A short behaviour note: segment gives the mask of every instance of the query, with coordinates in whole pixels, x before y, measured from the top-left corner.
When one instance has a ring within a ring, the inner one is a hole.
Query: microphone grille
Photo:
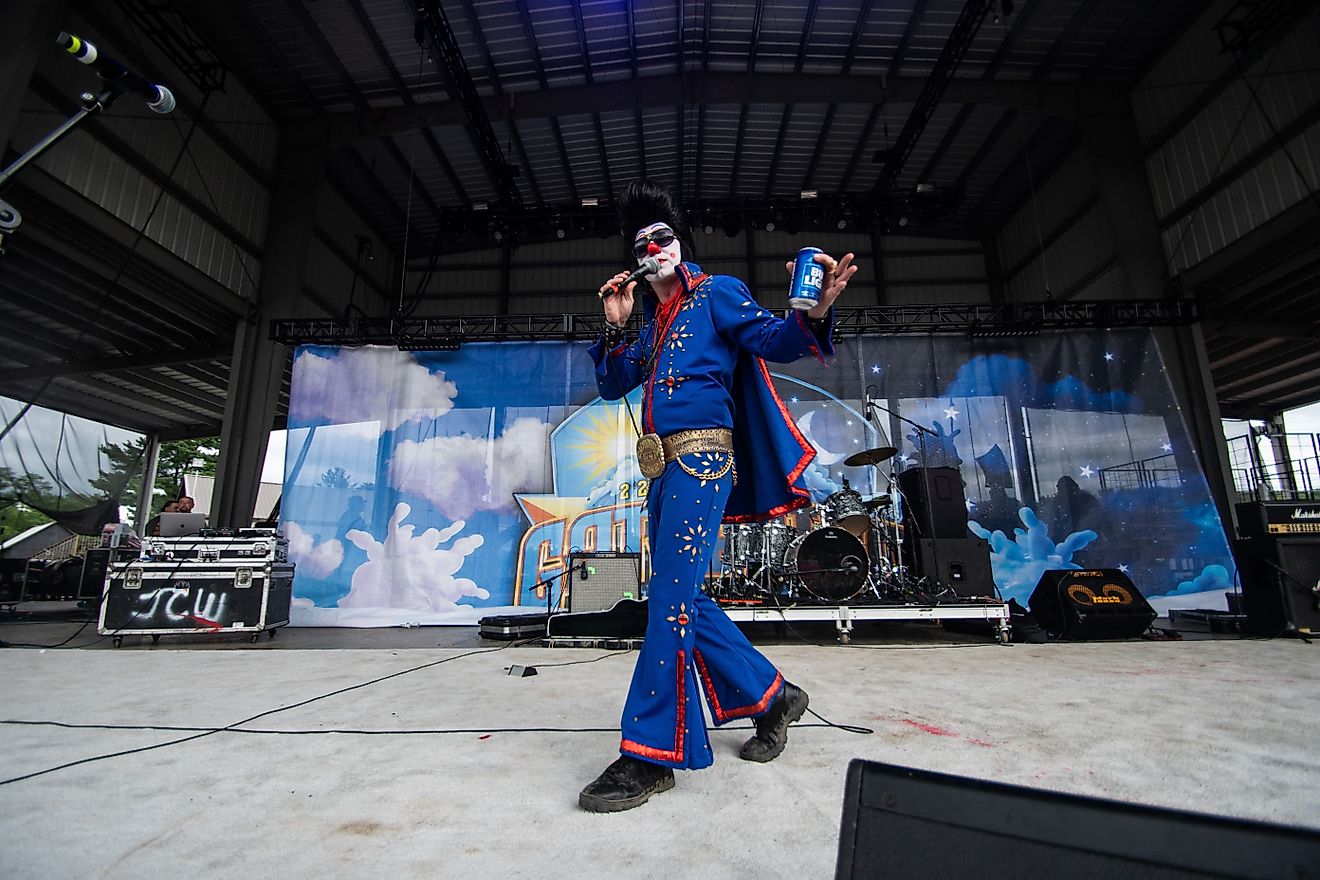
[[[176,100],[173,94],[167,87],[158,84],[154,86],[158,93],[158,98],[154,101],[148,102],[148,107],[155,112],[163,114],[167,114],[173,111],[176,106]]]

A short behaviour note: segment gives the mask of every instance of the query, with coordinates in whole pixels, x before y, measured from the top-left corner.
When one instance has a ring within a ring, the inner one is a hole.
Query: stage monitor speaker
[[[1030,612],[1052,637],[1073,640],[1134,638],[1145,632],[1157,615],[1141,593],[1124,573],[1116,569],[1094,569],[1090,570],[1048,570],[1043,573],[1030,598]]]
[[[966,598],[995,596],[989,543],[978,537],[920,539],[914,561],[918,574],[946,588],[951,589],[959,596]]]
[[[915,521],[919,538],[967,538],[968,512],[961,474],[957,469],[949,467],[924,468],[914,467],[899,473],[898,484],[904,498],[904,520],[910,524]]]
[[[1241,570],[1242,603],[1249,631],[1259,635],[1282,635],[1295,632],[1320,633],[1320,536],[1251,537],[1238,542],[1238,560]]]
[[[1015,786],[855,759],[848,767],[835,880],[985,877],[1012,877],[1027,880],[1066,878],[1122,878],[1126,880],[1172,880],[1176,878],[1315,878],[1320,860],[1320,833],[1310,830]]]
[[[640,575],[640,554],[614,552],[570,553],[567,580],[567,610],[574,613],[604,611],[611,608],[622,599],[643,599]]]

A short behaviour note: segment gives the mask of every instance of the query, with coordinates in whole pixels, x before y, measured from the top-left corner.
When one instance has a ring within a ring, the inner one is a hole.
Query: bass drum
[[[862,592],[866,584],[868,564],[866,550],[859,539],[843,528],[829,526],[798,536],[789,546],[784,562],[790,576],[796,578],[805,592],[819,601],[831,604],[846,602]]]

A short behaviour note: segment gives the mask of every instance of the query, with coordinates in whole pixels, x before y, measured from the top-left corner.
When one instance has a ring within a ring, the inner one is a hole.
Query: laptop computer
[[[159,537],[179,537],[197,535],[206,525],[206,515],[201,513],[194,512],[190,513],[163,513],[159,515]]]

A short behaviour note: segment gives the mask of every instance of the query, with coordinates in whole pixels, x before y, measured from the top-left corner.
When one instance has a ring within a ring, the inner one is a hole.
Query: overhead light
[[[585,197],[580,200],[581,207],[598,207],[599,202],[597,197]]]
[[[918,183],[915,187],[915,192],[921,194],[925,194],[934,192],[935,188],[934,184],[928,183]]]
[[[900,227],[905,227],[909,224],[909,219],[906,215],[902,215],[899,219],[898,223]]]
[[[472,208],[475,211],[487,211],[489,206],[487,202],[482,201],[473,203]]]
[[[565,230],[561,227],[556,230],[556,237],[559,239],[564,239],[566,235]]]
[[[493,233],[494,240],[498,242],[503,240],[503,232],[497,228]]]
[[[708,222],[704,227],[704,232],[706,235],[710,235],[714,232],[714,227]]]
[[[764,228],[766,232],[771,232],[775,231],[776,225],[773,220],[766,222]]]
[[[818,191],[814,189],[800,191],[800,197],[803,199],[816,199],[818,196]]]
[[[846,229],[847,225],[847,219],[840,218],[837,222],[836,226],[838,230],[842,230]]]

